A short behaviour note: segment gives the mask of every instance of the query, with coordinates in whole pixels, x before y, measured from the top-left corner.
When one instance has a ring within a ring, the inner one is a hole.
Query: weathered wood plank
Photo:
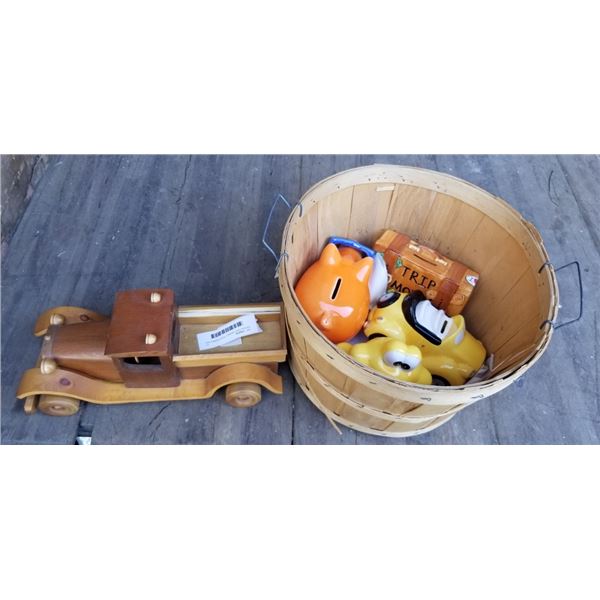
[[[1,226],[2,254],[28,205],[34,188],[44,172],[47,158],[36,155],[1,155],[0,160],[1,206],[2,221]]]

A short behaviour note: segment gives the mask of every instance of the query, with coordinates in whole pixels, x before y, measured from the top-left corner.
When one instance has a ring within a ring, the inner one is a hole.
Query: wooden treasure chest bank
[[[390,278],[388,290],[406,293],[414,291],[422,291],[435,307],[443,310],[450,316],[455,316],[462,312],[471,295],[479,278],[479,274],[460,262],[451,260],[438,252],[413,240],[409,236],[387,229],[374,244],[374,250],[383,254]]]

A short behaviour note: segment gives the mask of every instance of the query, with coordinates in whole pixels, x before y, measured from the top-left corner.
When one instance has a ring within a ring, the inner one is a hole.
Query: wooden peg
[[[41,373],[47,375],[53,373],[57,368],[57,363],[52,359],[46,358],[41,360],[40,365],[40,369]]]

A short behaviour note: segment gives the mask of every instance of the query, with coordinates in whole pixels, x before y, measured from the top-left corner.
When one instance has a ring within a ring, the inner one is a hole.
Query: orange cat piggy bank
[[[370,297],[368,284],[373,266],[373,259],[369,257],[358,260],[351,254],[343,256],[335,245],[331,243],[324,248],[319,259],[305,271],[295,287],[296,294],[302,306],[312,321],[328,339],[335,343],[343,342],[355,336],[361,329],[368,315]]]

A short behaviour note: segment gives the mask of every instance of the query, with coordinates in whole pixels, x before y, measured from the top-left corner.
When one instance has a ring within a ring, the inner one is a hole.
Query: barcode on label
[[[253,313],[238,316],[230,321],[221,324],[221,327],[214,330],[196,334],[199,350],[209,350],[221,346],[242,345],[241,338],[263,332]]]
[[[239,321],[214,333],[211,333],[210,337],[211,339],[215,339],[220,337],[225,334],[241,326],[243,324]]]

